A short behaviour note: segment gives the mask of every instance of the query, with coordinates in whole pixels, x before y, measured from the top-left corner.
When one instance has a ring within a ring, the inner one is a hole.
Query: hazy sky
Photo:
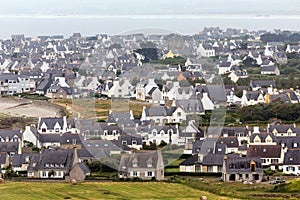
[[[88,14],[95,15],[116,15],[121,14],[125,15],[140,14],[229,14],[252,14],[261,15],[265,14],[270,15],[288,14],[293,15],[300,15],[300,0],[186,0],[185,4],[183,0],[3,0],[1,2],[0,15],[8,15],[37,14],[43,15],[47,14],[56,15],[72,15],[70,14],[84,15]]]

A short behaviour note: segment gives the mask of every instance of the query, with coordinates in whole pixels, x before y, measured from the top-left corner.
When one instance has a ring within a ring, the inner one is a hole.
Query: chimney
[[[76,147],[72,148],[74,149],[73,161],[72,168],[75,164],[79,163],[78,155],[77,152],[77,148]]]

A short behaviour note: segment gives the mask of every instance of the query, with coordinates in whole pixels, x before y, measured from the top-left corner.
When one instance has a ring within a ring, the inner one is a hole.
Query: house
[[[31,160],[32,159],[30,158],[37,154],[26,154],[22,153],[24,154],[15,155],[13,158],[11,163],[12,169],[15,172],[27,172],[27,169],[30,163]]]
[[[37,137],[38,133],[36,127],[33,125],[29,125],[31,126],[25,126],[25,129],[22,135],[24,143],[25,141],[30,142],[34,145],[37,145]]]
[[[276,169],[279,165],[283,163],[284,156],[284,152],[282,147],[280,146],[282,145],[250,145],[247,150],[247,157],[260,157],[263,166],[270,166],[272,170]]]
[[[222,178],[224,182],[233,181],[241,181],[241,182],[245,181],[250,182],[261,182],[263,177],[263,169],[261,161],[261,159],[257,157],[236,157],[224,156],[223,166],[222,173]]]
[[[148,134],[144,136],[144,139],[148,145],[151,142],[156,144],[159,145],[163,141],[166,143],[175,144],[179,145],[179,131],[177,126],[173,125],[167,125],[169,126],[163,125],[152,125],[149,129]]]
[[[136,89],[136,98],[137,100],[146,101],[147,98],[152,97],[149,99],[153,99],[153,96],[155,100],[162,99],[162,95],[160,91],[159,86],[155,83],[154,79],[150,79],[147,81],[144,80],[137,84]],[[156,90],[158,91],[155,91]]]
[[[203,154],[196,154],[190,157],[181,163],[179,164],[180,172],[204,172],[217,173],[222,172],[223,159],[224,155],[218,154],[208,153],[208,154],[204,156]]]
[[[27,174],[28,178],[63,178],[67,175],[68,175],[73,166],[77,163],[76,159],[77,156],[76,149],[61,149],[57,148],[55,149],[45,149],[39,154],[37,154],[31,157],[30,163],[27,170],[28,170]]]
[[[159,180],[163,180],[164,178],[164,166],[163,159],[162,155],[160,151],[135,151],[137,152],[133,152],[129,155],[122,155],[121,158],[119,167],[118,172],[118,177],[121,178],[138,178],[146,180],[150,180],[154,179]]]
[[[211,57],[215,56],[215,50],[212,46],[211,44],[207,43],[201,43],[198,47],[196,51],[198,55],[202,56],[203,57]]]
[[[161,124],[176,123],[180,123],[186,120],[186,114],[183,109],[179,106],[175,107],[159,106],[154,106],[156,107],[151,107],[149,108],[143,107],[143,113],[142,111],[141,121],[147,121],[151,120],[152,121],[156,124]]]
[[[74,148],[81,148],[82,144],[82,139],[84,139],[80,137],[79,134],[68,133],[58,134],[47,133],[43,133],[38,135],[38,142],[37,147],[41,148],[42,147],[48,148],[49,147],[59,147],[63,149]]]
[[[66,116],[65,116],[61,118],[55,118],[39,117],[37,129],[39,133],[57,133],[55,134],[63,133],[68,131],[68,128]]]
[[[261,68],[261,74],[268,75],[276,75],[276,76],[280,75],[280,71],[278,67],[276,66],[272,66],[273,65],[269,66],[265,66]]]
[[[283,173],[288,174],[298,175],[297,176],[300,174],[300,150],[298,149],[289,149],[285,154],[283,164]]]
[[[237,137],[221,137],[217,140],[216,144],[224,144],[226,148],[225,151],[226,154],[232,153],[236,153],[238,150],[239,146],[239,142]]]
[[[255,105],[261,103],[265,103],[265,98],[262,92],[260,91],[249,91],[243,90],[243,94],[241,98],[241,106],[246,106]]]
[[[277,137],[292,136],[297,136],[299,132],[298,132],[299,130],[297,129],[295,124],[286,124],[272,125],[268,124],[267,130],[268,132],[273,134]]]
[[[276,137],[271,133],[254,133],[249,137],[248,144],[253,145],[275,145],[277,144],[276,139]]]
[[[190,115],[195,114],[203,115],[205,114],[205,110],[204,109],[201,101],[197,99],[189,99],[185,100],[174,100],[173,102],[173,106],[179,106],[183,109],[186,114],[186,115]]]
[[[73,179],[80,182],[84,180],[85,180],[86,176],[90,176],[91,174],[91,172],[89,168],[83,163],[77,163],[71,168],[70,173],[70,180],[74,180]]]
[[[271,86],[272,88],[276,88],[276,84],[274,80],[251,80],[250,82],[250,86],[252,90],[253,91],[257,91],[262,88],[265,87],[269,87]]]

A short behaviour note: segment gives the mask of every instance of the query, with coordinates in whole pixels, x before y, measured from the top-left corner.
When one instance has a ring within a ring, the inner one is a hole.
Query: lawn
[[[212,194],[208,192],[196,189],[183,185],[174,183],[154,182],[113,182],[109,183],[89,182],[73,185],[66,183],[53,183],[31,182],[5,182],[4,184],[0,184],[0,199],[10,200],[11,199],[15,200],[22,199],[30,200],[31,199],[83,199],[173,199],[199,199],[199,197],[203,195],[207,196],[209,200],[216,199],[233,199]]]
[[[71,111],[70,108],[75,111],[80,113],[81,117],[86,119],[91,118],[97,118],[106,120],[108,116],[109,112],[109,110],[116,111],[125,111],[132,110],[135,117],[140,117],[142,113],[143,107],[143,106],[150,107],[153,105],[147,103],[136,101],[130,101],[123,99],[104,100],[98,99],[75,99],[71,100],[65,99],[52,99],[51,102],[53,103],[61,106],[67,110]]]

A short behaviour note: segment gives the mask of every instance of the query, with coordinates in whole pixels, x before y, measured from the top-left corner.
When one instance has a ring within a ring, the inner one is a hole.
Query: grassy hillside
[[[231,198],[221,197],[210,193],[179,184],[171,183],[149,182],[127,182],[97,183],[95,182],[83,183],[75,185],[71,185],[67,183],[47,183],[25,182],[7,182],[0,185],[0,199],[11,200],[24,199],[28,200],[33,199],[95,199],[166,199],[193,199],[198,200],[201,195],[206,195],[209,200],[216,199],[233,199]]]

